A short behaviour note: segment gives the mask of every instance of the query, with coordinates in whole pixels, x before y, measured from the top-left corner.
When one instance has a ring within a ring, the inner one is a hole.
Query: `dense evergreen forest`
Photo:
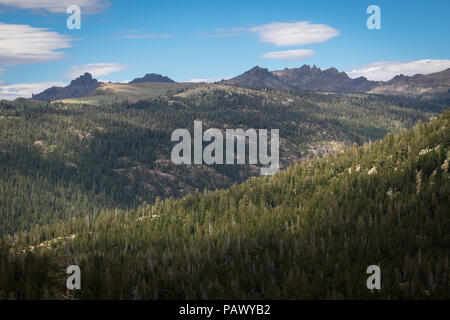
[[[286,120],[307,119],[306,123],[328,129],[326,133],[346,136],[357,143],[336,154],[317,156],[288,167],[274,176],[253,178],[224,190],[196,192],[181,199],[157,198],[155,204],[144,203],[136,208],[106,208],[129,201],[127,193],[121,192],[120,176],[111,176],[106,169],[114,169],[115,161],[102,161],[107,154],[113,159],[129,154],[144,161],[154,149],[143,142],[164,137],[163,128],[169,124],[180,127],[205,114],[207,108],[200,95],[186,98],[194,108],[189,110],[177,105],[181,99],[169,104],[163,101],[95,108],[81,107],[45,106],[30,110],[1,108],[5,117],[10,117],[2,126],[2,197],[9,192],[7,206],[2,198],[2,221],[7,231],[13,230],[8,221],[16,219],[11,210],[30,212],[70,212],[91,207],[99,209],[81,217],[34,225],[28,230],[4,236],[0,242],[0,297],[16,299],[44,298],[201,299],[311,299],[315,298],[356,299],[450,298],[449,258],[450,238],[449,199],[450,111],[407,130],[403,128],[426,116],[424,112],[383,104],[382,98],[335,95],[314,95],[291,107],[286,106],[286,114],[264,112],[265,117],[255,110],[257,105],[271,109],[271,104],[244,102],[241,96],[218,98],[213,104],[217,109],[208,111],[211,121],[223,119],[232,124],[286,128],[288,139],[310,141],[319,135],[305,129],[300,136],[295,134],[298,124],[287,125]],[[79,264],[82,274],[82,290],[69,292],[65,290],[66,267],[71,264]],[[382,290],[369,291],[366,287],[366,267],[375,264],[381,267]],[[80,142],[70,131],[74,124],[87,126],[82,129],[95,134],[96,138]],[[46,139],[55,148],[44,157],[39,148],[26,142]],[[249,112],[239,117],[228,104],[231,98],[247,105]],[[63,162],[81,154],[77,168],[65,169]],[[390,131],[402,131],[387,134],[383,140],[369,141]],[[100,125],[108,130],[103,136],[96,127]],[[117,134],[119,120],[125,129]],[[176,110],[180,116],[174,117],[168,110]],[[208,101],[223,93],[213,92]],[[59,203],[62,208],[50,208]]]
[[[52,103],[48,104],[22,99],[12,103],[4,101],[0,103],[0,236],[31,228],[35,226],[78,217],[95,216],[108,209],[133,209],[145,203],[153,203],[156,198],[181,197],[199,190],[225,188],[259,174],[259,170],[252,165],[196,166],[177,166],[170,162],[170,151],[174,144],[170,142],[171,131],[180,128],[193,129],[194,119],[202,120],[206,127],[225,128],[280,129],[281,146],[280,155],[283,167],[320,155],[336,152],[355,143],[359,145],[408,128],[420,120],[424,121],[441,110],[443,101],[409,105],[410,99],[357,94],[328,94],[300,93],[270,90],[253,90],[219,85],[208,85],[192,89],[183,90],[136,103],[120,102],[97,105]]]

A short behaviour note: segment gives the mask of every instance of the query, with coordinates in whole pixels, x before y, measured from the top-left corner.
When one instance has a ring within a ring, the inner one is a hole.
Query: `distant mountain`
[[[415,97],[420,96],[432,96],[450,93],[450,68],[443,71],[425,75],[421,74],[417,74],[411,77],[403,75],[399,75],[388,81],[380,84],[376,87],[369,91],[369,93],[389,95],[399,95]]]
[[[271,72],[264,68],[256,67],[234,78],[227,80],[221,82],[227,84],[236,85],[254,88],[283,89],[289,89],[315,91],[323,91],[359,93],[368,91],[376,87],[378,83],[374,81],[370,81],[363,77],[352,79],[344,72],[340,72],[335,68],[323,70],[314,66],[304,65],[298,68],[280,70]]]
[[[282,89],[286,89],[290,88],[290,86],[283,84],[279,77],[267,69],[256,66],[250,70],[234,78],[227,80],[220,81],[222,83],[253,88],[259,88]]]
[[[353,92],[364,92],[371,89],[377,85],[375,81],[370,81],[363,77],[355,79],[350,78],[345,72],[341,72],[334,68],[323,70],[315,66],[311,67],[307,65],[303,65],[301,68],[287,69],[279,71],[273,71],[272,73],[278,76],[278,77],[283,84],[295,89],[314,91]]]
[[[427,75],[418,74],[411,76],[399,75],[388,81],[371,81],[363,77],[352,79],[346,73],[333,68],[322,70],[315,66],[304,65],[299,68],[289,68],[273,71],[257,66],[232,79],[224,80],[217,83],[257,89],[266,89],[289,90],[320,92],[359,93],[365,93],[395,96],[404,96],[414,98],[436,98],[442,100],[445,105],[450,98],[450,69]],[[91,74],[87,73],[74,80],[67,87],[52,87],[38,94],[33,94],[32,99],[43,101],[49,101],[78,98],[94,95],[93,91],[100,87],[102,83],[92,78]],[[123,86],[143,83],[168,84],[179,84],[168,77],[152,73],[140,78],[136,78]],[[109,90],[116,85],[111,83],[109,87],[102,87],[101,96],[110,95],[114,92]],[[136,88],[131,88],[131,92],[135,92]]]
[[[69,85],[65,87],[53,87],[49,88],[38,94],[33,94],[32,99],[43,101],[50,101],[71,98],[77,98],[86,95],[94,90],[99,87],[102,83],[93,78],[90,73],[86,73],[72,81]]]
[[[160,74],[150,73],[152,74],[147,74],[143,77],[141,78],[137,78],[129,82],[129,84],[138,83],[154,82],[167,83],[175,83],[175,81],[165,76],[159,75]]]
[[[302,67],[275,71],[270,71],[264,68],[256,67],[232,79],[221,81],[224,84],[234,85],[252,88],[284,89],[352,93],[367,93],[400,96],[417,97],[423,97],[448,96],[450,93],[450,68],[446,70],[428,75],[418,74],[411,76],[399,75],[388,81],[371,81],[363,77],[352,79],[345,72],[341,72],[334,68],[323,70],[315,66],[303,65]]]

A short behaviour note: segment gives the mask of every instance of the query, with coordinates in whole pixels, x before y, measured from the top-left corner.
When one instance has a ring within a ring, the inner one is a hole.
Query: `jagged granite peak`
[[[95,78],[94,80],[92,76],[90,73],[86,72],[86,73],[71,81],[70,85],[88,85],[97,84],[99,83]]]
[[[378,82],[370,81],[363,77],[355,79],[351,79],[345,72],[341,72],[335,68],[331,68],[322,70],[314,65],[313,67],[306,64],[298,68],[284,69],[271,72],[265,68],[255,67],[239,76],[222,82],[226,84],[237,85],[249,87],[275,89],[287,89],[317,91],[346,92],[356,93],[359,92],[365,92],[375,87]]]
[[[152,73],[151,74],[147,74],[143,77],[141,78],[137,78],[129,82],[129,84],[138,83],[154,82],[167,83],[174,83],[176,82],[168,77],[158,74]]]
[[[69,85],[65,87],[56,87],[56,86],[49,88],[38,94],[33,94],[32,99],[43,101],[51,101],[64,99],[71,98],[76,98],[84,96],[88,94],[98,88],[102,83],[92,78],[91,74],[86,72],[86,73],[75,79],[71,81]]]

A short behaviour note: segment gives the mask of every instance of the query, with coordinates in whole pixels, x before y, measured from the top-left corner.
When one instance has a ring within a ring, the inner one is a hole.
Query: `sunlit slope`
[[[74,103],[80,103],[96,105],[127,101],[131,103],[146,99],[153,98],[170,94],[176,94],[188,89],[197,87],[201,84],[194,83],[164,83],[150,82],[148,83],[136,83],[132,84],[118,83],[107,83],[103,84],[86,97],[58,100],[53,102]]]

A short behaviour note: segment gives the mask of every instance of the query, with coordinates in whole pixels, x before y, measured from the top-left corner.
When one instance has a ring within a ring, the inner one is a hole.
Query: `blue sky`
[[[307,64],[325,68],[334,67],[347,72],[354,77],[362,75],[375,79],[388,79],[394,74],[430,73],[450,67],[450,18],[450,0],[409,1],[352,0],[334,1],[265,1],[215,1],[211,0],[179,1],[132,0],[128,1],[108,0],[0,0],[0,98],[30,95],[31,91],[55,84],[63,84],[84,71],[90,71],[98,79],[116,81],[130,80],[148,73],[160,73],[178,81],[191,81],[195,79],[216,79],[233,77],[257,65],[273,70],[296,67]],[[69,15],[65,12],[70,3],[81,6],[81,30],[69,30],[65,24]],[[381,30],[369,30],[366,25],[368,5],[379,5],[381,12]]]

